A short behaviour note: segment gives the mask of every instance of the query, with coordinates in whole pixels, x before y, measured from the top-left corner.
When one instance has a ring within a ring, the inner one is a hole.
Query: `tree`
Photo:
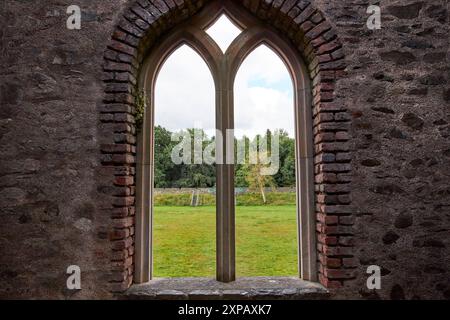
[[[246,178],[250,191],[260,192],[265,205],[267,201],[265,193],[265,187],[271,187],[273,190],[276,186],[273,176],[265,175],[262,174],[262,170],[264,167],[260,160],[262,155],[262,157],[268,156],[267,152],[259,152],[259,154],[254,154],[257,164],[245,164],[247,173]]]
[[[155,151],[154,155],[155,167],[154,173],[155,177],[155,187],[160,188],[166,188],[171,187],[171,182],[175,175],[176,175],[174,171],[176,170],[175,166],[171,160],[171,154],[172,148],[174,144],[171,140],[172,133],[164,128],[160,126],[155,126]]]
[[[295,186],[296,179],[295,174],[295,140],[292,138],[290,138],[287,132],[283,130],[278,130],[279,140],[280,171],[274,176],[277,186],[282,187],[290,187]]]
[[[213,187],[215,184],[215,169],[214,165],[200,164],[188,164],[175,165],[170,158],[174,147],[180,142],[172,141],[172,133],[164,128],[157,126],[155,130],[155,187],[160,188],[202,188]],[[193,142],[195,133],[199,136],[203,138],[202,149],[203,149],[215,140],[208,138],[203,130],[197,129],[186,129],[188,130],[179,132],[180,136],[187,132],[191,137]],[[193,163],[194,157],[193,152],[191,162]],[[192,144],[192,148],[195,146]]]
[[[172,149],[180,142],[172,141],[172,132],[158,125],[155,129],[155,187],[160,188],[206,188],[213,187],[216,181],[215,170],[215,166],[206,164],[187,164],[175,165],[171,160]],[[245,155],[245,164],[237,164],[235,167],[235,183],[236,187],[250,187],[249,180],[256,180],[253,183],[253,189],[261,193],[261,188],[254,185],[264,184],[264,187],[269,186],[288,187],[295,186],[295,140],[289,137],[288,133],[282,130],[278,130],[274,133],[279,135],[279,145],[280,169],[274,176],[270,177],[265,176],[261,177],[259,168],[265,168],[260,163],[256,165],[248,165],[250,152],[249,147],[251,140],[245,136],[239,140],[235,139],[235,144],[241,143],[246,146]],[[269,156],[271,152],[271,141],[274,135],[269,129],[266,134],[256,136],[253,141],[261,141],[268,144],[267,150],[261,150],[258,146],[257,150],[263,154],[267,152]],[[189,129],[180,133],[188,133],[193,138],[195,133],[203,137],[203,150],[209,145],[214,143],[215,137],[208,138],[203,130],[197,129]],[[262,180],[257,182],[257,178]],[[265,199],[265,194],[261,194]],[[193,151],[191,156],[194,157]]]

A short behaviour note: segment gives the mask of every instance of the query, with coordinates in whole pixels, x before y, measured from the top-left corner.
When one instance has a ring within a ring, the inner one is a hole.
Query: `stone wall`
[[[21,1],[7,0],[0,3],[1,38],[0,125],[0,205],[1,209],[0,226],[0,297],[25,298],[32,297],[65,298],[106,297],[110,295],[107,286],[109,279],[109,242],[107,231],[110,218],[102,210],[104,203],[103,190],[97,188],[96,180],[102,175],[99,163],[98,104],[103,100],[102,66],[103,54],[115,23],[128,1],[122,0],[104,1],[76,0],[84,12],[81,30],[66,30],[67,7],[75,1]],[[66,290],[66,268],[71,265],[79,265],[82,270],[82,290],[76,293]]]
[[[352,133],[353,167],[352,188],[355,222],[355,253],[358,265],[358,277],[351,287],[350,294],[369,298],[402,299],[450,298],[450,289],[448,281],[450,274],[450,158],[450,67],[449,12],[448,1],[381,1],[382,19],[382,30],[371,31],[364,27],[368,1],[334,1],[318,0],[317,4],[335,25],[344,45],[348,66],[348,77],[338,83],[338,100],[347,106],[352,115]],[[366,268],[373,264],[382,266],[382,290],[370,294],[364,285]]]
[[[118,0],[49,0],[45,1],[7,0],[0,3],[1,38],[0,126],[0,298],[111,298],[110,280],[130,279],[128,275],[113,270],[130,270],[130,264],[132,253],[123,251],[126,241],[110,242],[111,238],[132,239],[133,229],[123,219],[116,226],[111,219],[111,195],[114,184],[129,185],[130,181],[116,178],[125,175],[101,164],[101,145],[105,145],[105,126],[100,125],[100,112],[105,96],[104,53],[121,16],[134,1]],[[352,271],[344,286],[334,292],[336,297],[401,299],[449,298],[450,233],[450,114],[449,19],[448,2],[444,0],[417,1],[413,0],[382,1],[382,30],[369,31],[365,25],[368,16],[366,10],[371,1],[351,0],[314,0],[313,5],[320,9],[341,40],[347,66],[345,76],[336,82],[335,102],[351,113],[351,149],[352,159],[351,190],[353,201],[353,238],[342,246],[353,248]],[[82,290],[74,293],[66,289],[66,268],[74,263],[82,268]],[[367,265],[382,266],[382,290],[370,293],[365,286]],[[83,10],[82,30],[65,29],[67,6],[77,3]],[[279,7],[292,1],[265,1],[266,6]],[[126,234],[111,234],[112,227],[117,227]],[[260,1],[243,1],[245,5],[258,6]],[[187,1],[189,6],[200,5],[203,1]],[[112,263],[110,254],[114,248],[117,256]],[[121,216],[121,209],[115,209],[115,214]]]

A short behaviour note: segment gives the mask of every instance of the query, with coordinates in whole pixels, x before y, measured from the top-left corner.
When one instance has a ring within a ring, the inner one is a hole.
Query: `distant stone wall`
[[[215,195],[215,189],[213,188],[197,188],[199,189],[193,188],[157,188],[153,191],[155,195],[164,194],[190,194],[194,192],[197,192],[201,194],[209,194],[214,193]]]
[[[153,191],[155,195],[164,194],[189,194],[195,192],[202,194],[215,194],[215,188],[157,188]],[[291,193],[296,193],[295,188],[285,187],[274,188],[276,189],[269,188],[265,188],[266,193],[267,192]],[[236,193],[242,194],[252,192],[245,188],[236,188]]]

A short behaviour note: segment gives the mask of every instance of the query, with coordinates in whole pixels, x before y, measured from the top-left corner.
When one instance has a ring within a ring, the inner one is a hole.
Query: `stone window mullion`
[[[217,140],[216,151],[221,150],[222,155],[219,160],[223,163],[217,163],[216,180],[217,178],[216,189],[216,260],[217,280],[223,282],[230,282],[235,280],[235,203],[234,180],[234,162],[230,161],[234,159],[234,137],[231,133],[233,132],[234,126],[233,88],[230,80],[230,68],[226,56],[222,55],[220,59],[219,76],[216,111],[217,129],[222,138]]]

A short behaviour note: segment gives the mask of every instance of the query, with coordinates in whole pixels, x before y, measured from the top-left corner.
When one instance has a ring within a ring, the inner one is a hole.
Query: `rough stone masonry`
[[[133,223],[134,169],[132,156],[135,152],[134,129],[132,114],[133,101],[126,99],[132,92],[121,92],[123,109],[105,111],[105,104],[111,97],[105,91],[120,92],[126,85],[108,85],[108,75],[121,83],[133,82],[133,73],[140,68],[133,51],[138,49],[142,34],[128,34],[124,23],[139,23],[139,14],[152,7],[151,15],[164,17],[152,28],[156,41],[171,29],[174,24],[195,14],[208,1],[192,0],[48,0],[44,1],[6,0],[0,2],[0,51],[0,298],[56,298],[61,299],[116,298],[133,282]],[[328,83],[334,90],[333,103],[347,112],[342,121],[348,124],[349,130],[332,139],[349,141],[349,150],[332,153],[332,162],[351,165],[351,169],[332,172],[340,187],[345,186],[348,192],[317,196],[322,206],[352,204],[353,211],[336,223],[333,219],[322,221],[322,227],[333,231],[345,227],[345,233],[329,234],[319,240],[322,281],[336,298],[389,299],[450,299],[450,79],[449,2],[445,0],[389,0],[379,1],[357,0],[286,0],[243,1],[242,6],[281,31],[300,17],[311,27],[325,19],[339,39],[339,58],[345,60],[338,78]],[[82,291],[71,291],[66,288],[67,266],[78,264],[82,270]],[[82,27],[79,31],[66,29],[67,7],[74,4],[82,9]],[[383,28],[370,31],[366,25],[369,4],[380,4]],[[381,266],[382,284],[381,290],[367,290],[366,283],[368,265]],[[130,147],[119,153],[118,146],[106,153],[104,145],[111,145],[110,127],[114,127],[117,145]],[[116,168],[105,164],[110,153],[127,165]],[[119,39],[124,46],[116,46],[111,56],[111,39]],[[126,206],[111,196],[125,196]]]

